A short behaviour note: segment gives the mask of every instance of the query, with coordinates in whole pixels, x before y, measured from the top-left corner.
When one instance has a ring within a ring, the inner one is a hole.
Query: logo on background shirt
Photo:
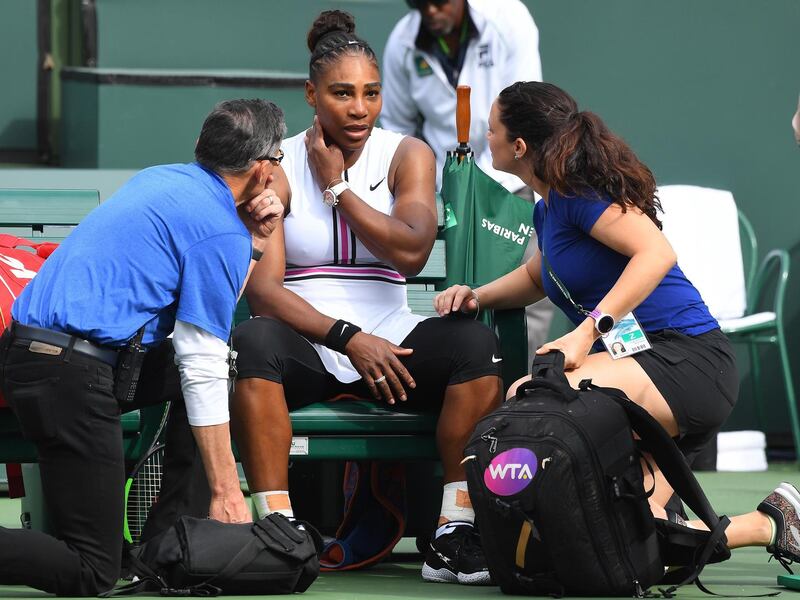
[[[519,493],[530,484],[537,471],[538,460],[534,452],[527,448],[513,448],[497,455],[486,468],[484,474],[484,483],[489,490],[499,496],[509,496]]]
[[[478,46],[478,55],[479,63],[478,63],[480,67],[489,68],[494,66],[494,63],[491,54],[490,44],[482,44]]]
[[[424,77],[433,74],[432,68],[426,59],[422,56],[417,54],[414,58],[414,62],[418,77]]]

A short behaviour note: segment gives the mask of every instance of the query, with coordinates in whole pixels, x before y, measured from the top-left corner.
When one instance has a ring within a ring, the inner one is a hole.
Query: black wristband
[[[346,345],[353,336],[362,330],[358,326],[341,319],[336,321],[327,334],[324,341],[325,346],[333,350],[344,354]]]
[[[263,252],[259,250],[254,247],[252,247],[251,258],[251,260],[258,261],[262,258],[263,254]]]

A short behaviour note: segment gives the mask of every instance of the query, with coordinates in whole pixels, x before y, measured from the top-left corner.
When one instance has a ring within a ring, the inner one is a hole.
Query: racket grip
[[[459,145],[467,145],[469,142],[471,116],[470,97],[471,89],[469,86],[459,85],[456,90],[457,96],[456,117],[457,139]]]

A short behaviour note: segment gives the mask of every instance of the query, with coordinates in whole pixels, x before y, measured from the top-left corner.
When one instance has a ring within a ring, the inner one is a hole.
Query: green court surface
[[[401,550],[407,549],[409,553],[396,553],[391,560],[375,568],[358,572],[323,574],[303,596],[310,599],[374,599],[389,600],[415,598],[438,599],[461,598],[503,598],[498,588],[490,587],[478,588],[462,586],[424,583],[420,577],[421,557],[410,553],[414,543],[405,539],[400,546]],[[713,592],[737,597],[783,590],[782,597],[792,596],[796,592],[776,586],[776,577],[785,571],[774,561],[768,562],[768,556],[762,548],[749,548],[735,551],[732,558],[723,564],[708,566],[701,579]],[[782,480],[800,482],[800,474],[792,465],[773,465],[767,473],[702,473],[697,476],[719,513],[731,515],[750,511]],[[19,501],[2,498],[0,502],[0,525],[15,527],[19,522]],[[0,598],[43,598],[49,595],[31,589],[14,586],[0,586]],[[710,598],[693,586],[688,586],[677,592],[677,598]]]

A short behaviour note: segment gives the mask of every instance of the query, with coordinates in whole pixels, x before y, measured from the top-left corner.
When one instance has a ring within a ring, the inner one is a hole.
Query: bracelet
[[[251,256],[251,260],[258,262],[263,256],[263,252],[259,250],[254,247],[252,247]]]
[[[352,337],[357,333],[361,331],[359,327],[342,319],[336,321],[327,334],[324,341],[324,345],[329,348],[340,353],[345,354],[345,347]]]
[[[474,300],[476,301],[477,307],[476,311],[474,315],[474,319],[477,320],[481,309],[480,308],[480,303],[478,295],[476,291],[471,289]]]

